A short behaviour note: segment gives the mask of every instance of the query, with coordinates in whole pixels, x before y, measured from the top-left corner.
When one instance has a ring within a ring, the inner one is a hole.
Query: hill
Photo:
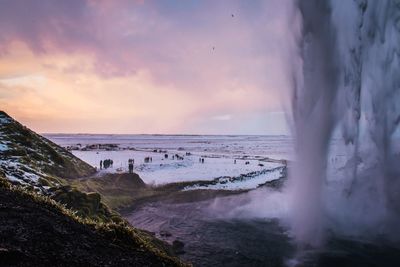
[[[49,187],[68,184],[63,179],[71,179],[88,176],[95,173],[95,169],[91,166],[74,156],[70,152],[47,139],[37,134],[21,124],[2,111],[0,111],[0,169],[2,169],[7,179],[13,183],[31,187],[35,190],[45,192]]]
[[[22,125],[4,112],[0,111],[0,266],[144,266],[183,266],[184,264],[175,257],[169,245],[157,239],[150,233],[134,228],[117,213],[104,204],[102,195],[98,192],[81,191],[71,183],[93,175],[96,170],[64,149]],[[130,176],[118,178],[119,182],[133,183]],[[134,186],[145,186],[140,177],[135,177]]]

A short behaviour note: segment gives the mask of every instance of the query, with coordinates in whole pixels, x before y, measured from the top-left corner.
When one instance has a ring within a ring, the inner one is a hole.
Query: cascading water
[[[293,223],[294,231],[299,241],[317,245],[322,241],[318,238],[323,230],[321,199],[321,190],[322,184],[325,179],[326,157],[328,150],[328,145],[335,119],[332,112],[337,89],[337,67],[335,51],[336,35],[329,17],[330,11],[326,1],[303,1],[298,4],[303,19],[302,32],[299,43],[299,51],[302,61],[302,75],[296,77],[292,104],[293,108],[296,143],[297,159],[292,174],[297,177],[292,179],[293,215]]]
[[[396,133],[400,120],[400,0],[370,0],[338,1],[299,0],[297,5],[302,21],[302,28],[298,40],[298,53],[301,63],[294,66],[294,82],[292,98],[293,125],[297,155],[296,162],[292,168],[289,189],[292,199],[291,211],[294,233],[301,244],[317,246],[323,243],[325,227],[340,234],[354,235],[367,233],[384,236],[398,241],[400,236],[395,224],[400,222],[400,156]],[[332,151],[333,141],[344,145],[340,147],[340,154],[347,158],[339,170],[331,171],[330,166],[335,159]]]

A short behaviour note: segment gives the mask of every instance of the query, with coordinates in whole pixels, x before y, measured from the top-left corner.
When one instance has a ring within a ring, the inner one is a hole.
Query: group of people
[[[176,154],[172,156],[174,157],[172,159],[176,158],[178,160],[184,160],[184,157],[179,155],[180,154]]]
[[[113,160],[111,159],[107,159],[103,160],[100,160],[100,169],[104,169],[102,168],[106,169],[110,167],[113,167]]]
[[[202,163],[204,163],[204,158],[199,158],[199,162]]]

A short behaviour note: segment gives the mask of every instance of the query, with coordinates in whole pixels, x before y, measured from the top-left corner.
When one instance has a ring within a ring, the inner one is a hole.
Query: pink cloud
[[[16,41],[24,43],[39,57],[52,54],[83,55],[92,58],[91,67],[77,63],[63,67],[58,70],[66,75],[71,75],[94,71],[101,79],[108,79],[133,76],[140,72],[148,72],[152,83],[163,88],[173,88],[179,91],[188,92],[202,104],[197,108],[190,111],[193,118],[210,118],[219,114],[231,114],[247,112],[267,112],[279,109],[279,98],[281,91],[285,90],[286,83],[282,59],[287,49],[286,43],[289,32],[286,19],[287,1],[252,1],[251,5],[241,1],[186,1],[178,3],[174,1],[80,1],[76,0],[60,1],[47,0],[35,1],[10,0],[0,2],[0,49],[4,52],[9,52],[10,44]],[[56,64],[50,63],[43,67],[54,70]],[[126,91],[131,87],[127,83]]]

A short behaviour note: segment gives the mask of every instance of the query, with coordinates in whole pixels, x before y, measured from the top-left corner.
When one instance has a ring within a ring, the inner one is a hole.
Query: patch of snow
[[[40,176],[45,176],[41,172],[29,167],[29,166],[18,161],[21,159],[18,157],[10,157],[7,159],[0,159],[0,168],[4,172],[7,179],[13,182],[17,182],[23,185],[34,185],[38,184]]]
[[[24,175],[24,177],[33,182],[37,183],[40,177],[37,174],[25,172]]]
[[[9,150],[8,146],[5,144],[0,143],[0,152],[3,152]]]
[[[202,189],[215,190],[245,190],[254,189],[267,182],[279,179],[283,177],[282,168],[278,168],[268,171],[264,171],[257,175],[241,179],[237,179],[229,177],[225,177],[219,178],[217,183],[214,184],[189,186],[183,189],[185,191]]]
[[[11,123],[11,119],[0,115],[0,125],[3,124],[7,124]]]
[[[27,183],[19,178],[18,178],[15,176],[11,174],[6,173],[5,175],[8,180],[12,182],[17,182],[23,184],[29,184]]]

